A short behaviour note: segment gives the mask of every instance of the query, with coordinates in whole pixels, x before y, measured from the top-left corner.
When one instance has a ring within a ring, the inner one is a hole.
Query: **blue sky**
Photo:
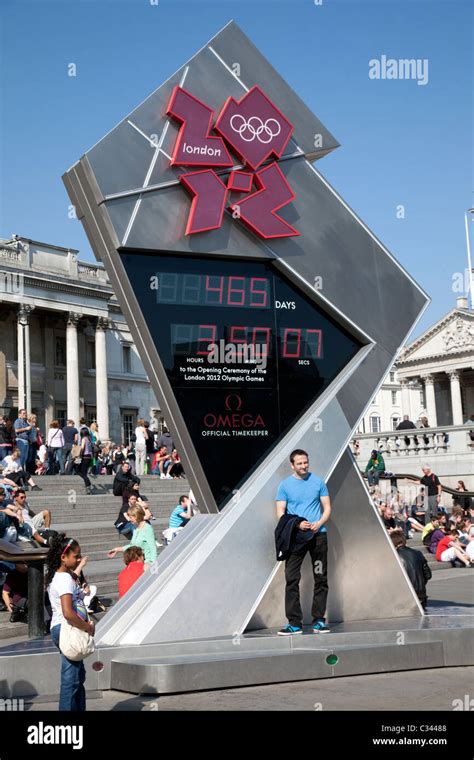
[[[454,306],[453,274],[467,268],[463,214],[474,202],[472,194],[472,3],[467,0],[379,0],[372,2],[353,0],[285,0],[192,0],[160,0],[156,6],[149,0],[2,0],[0,51],[0,237],[15,233],[45,242],[80,249],[81,260],[94,259],[80,222],[68,218],[69,201],[61,180],[62,173],[196,51],[232,17],[341,143],[341,147],[317,163],[319,170],[434,300],[413,335],[426,328]],[[423,86],[412,80],[370,80],[369,61],[383,56],[396,59],[428,59],[428,83]],[[77,77],[67,76],[69,63],[76,63]],[[405,218],[397,218],[397,206],[404,205]]]

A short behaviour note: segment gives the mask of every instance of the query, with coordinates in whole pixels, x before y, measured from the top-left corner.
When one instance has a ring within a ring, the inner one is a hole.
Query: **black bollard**
[[[31,639],[42,638],[44,634],[44,560],[28,561],[28,637]]]

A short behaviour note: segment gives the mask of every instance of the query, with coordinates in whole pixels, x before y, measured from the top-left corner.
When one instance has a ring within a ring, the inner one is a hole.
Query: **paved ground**
[[[395,710],[418,711],[453,711],[453,700],[459,699],[464,700],[465,695],[474,695],[474,667],[438,669],[319,680],[187,694],[155,697],[138,697],[115,691],[104,692],[103,698],[88,699],[88,711],[230,711],[307,711],[324,710],[361,711]],[[26,705],[27,710],[57,710],[57,702],[45,704]]]
[[[466,609],[467,614],[474,614],[474,569],[465,569],[458,568],[454,569],[442,570],[434,574],[434,578],[429,582],[428,589],[431,611],[436,612],[436,608],[443,607],[447,605],[467,605],[471,607]],[[0,646],[7,646],[27,640],[27,636],[23,635],[22,636],[14,637],[4,641],[0,641]]]
[[[88,709],[100,711],[161,711],[180,710],[184,711],[207,710],[218,711],[233,710],[242,711],[273,710],[312,711],[316,709],[329,710],[403,710],[410,711],[431,710],[448,711],[453,709],[453,699],[474,698],[474,667],[412,671],[397,673],[337,678],[333,679],[241,688],[161,697],[142,697],[115,691],[105,692],[88,700]],[[454,570],[439,571],[429,585],[430,611],[434,615],[448,604],[465,607],[466,614],[474,614],[474,570]],[[27,706],[27,710],[57,710],[57,701],[53,703],[37,703]]]

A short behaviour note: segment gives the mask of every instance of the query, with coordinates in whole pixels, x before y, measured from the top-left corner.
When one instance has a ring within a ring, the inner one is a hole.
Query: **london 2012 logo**
[[[257,235],[265,239],[295,236],[301,234],[276,212],[294,200],[296,196],[277,162],[282,156],[295,128],[259,87],[255,86],[237,102],[232,96],[225,102],[215,123],[213,109],[178,85],[173,91],[167,111],[168,115],[180,124],[171,161],[172,166],[209,167],[181,174],[179,180],[192,196],[191,207],[186,228],[187,236],[221,227],[226,204],[234,219],[238,219]],[[236,155],[243,166],[236,166],[231,154]],[[220,176],[228,174],[227,185]],[[243,196],[236,201],[235,195]]]

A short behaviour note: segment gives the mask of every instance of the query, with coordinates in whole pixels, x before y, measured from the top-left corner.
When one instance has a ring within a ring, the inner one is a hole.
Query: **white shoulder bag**
[[[59,649],[64,656],[73,661],[79,661],[84,659],[94,652],[95,648],[93,637],[89,633],[71,625],[68,621],[64,620],[61,625],[59,644]]]

